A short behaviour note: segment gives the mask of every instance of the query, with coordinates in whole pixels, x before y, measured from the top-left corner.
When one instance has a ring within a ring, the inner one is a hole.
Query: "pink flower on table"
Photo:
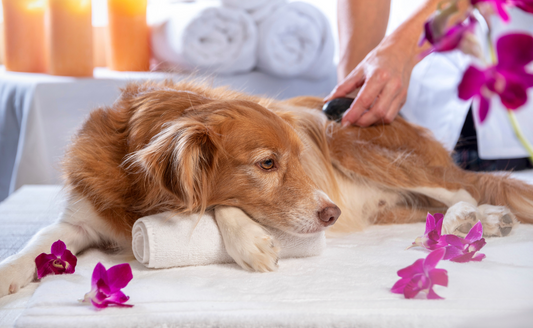
[[[130,265],[127,263],[116,265],[106,270],[104,266],[99,262],[93,271],[91,284],[92,288],[90,292],[86,293],[82,302],[91,302],[96,308],[105,308],[110,305],[114,305],[124,307],[132,307],[133,305],[127,304],[123,304],[130,299],[120,290],[125,287],[126,287],[133,277]]]
[[[427,214],[425,232],[423,236],[417,237],[409,248],[417,246],[423,247],[427,249],[432,250],[443,247],[447,245],[445,238],[442,238],[441,234],[444,215],[440,213],[436,213],[434,216],[429,213]]]
[[[526,71],[526,67],[533,59],[533,38],[531,35],[519,33],[505,35],[498,39],[496,47],[498,62],[497,64],[484,70],[471,66],[464,73],[463,78],[458,87],[458,92],[459,98],[466,100],[476,96],[480,99],[479,116],[481,123],[485,120],[488,114],[490,97],[495,94],[499,95],[503,105],[509,109],[514,110],[525,104],[527,100],[527,89],[533,86],[533,75]]]
[[[455,262],[460,262],[462,263],[472,261],[480,261],[486,257],[485,254],[477,253],[486,243],[485,239],[482,236],[484,231],[480,220],[471,229],[465,238],[461,238],[454,235],[445,235],[446,241],[449,245],[445,247],[446,252],[444,256],[444,260],[449,260]]]
[[[420,292],[425,292],[428,299],[443,299],[433,291],[433,286],[435,285],[448,286],[448,278],[447,271],[443,269],[437,269],[435,268],[438,263],[444,256],[445,252],[445,248],[440,248],[433,251],[424,259],[417,259],[412,265],[398,271],[397,274],[402,278],[397,281],[391,289],[392,293],[404,294],[405,298],[413,298]]]
[[[65,243],[61,239],[52,244],[51,249],[51,254],[42,253],[36,257],[35,261],[37,269],[38,278],[40,279],[47,275],[52,274],[70,274],[75,272],[75,267],[77,263],[77,259],[66,247]]]

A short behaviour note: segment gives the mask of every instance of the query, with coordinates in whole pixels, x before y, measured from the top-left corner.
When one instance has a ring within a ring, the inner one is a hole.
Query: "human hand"
[[[350,108],[346,111],[342,120],[343,127],[352,124],[365,127],[375,124],[388,124],[392,122],[405,102],[411,73],[418,59],[418,51],[413,51],[412,43],[393,34],[383,40],[375,49],[371,51],[359,65],[341,82],[334,89],[323,101],[328,101],[335,98],[344,97],[353,92],[358,88],[361,88]]]

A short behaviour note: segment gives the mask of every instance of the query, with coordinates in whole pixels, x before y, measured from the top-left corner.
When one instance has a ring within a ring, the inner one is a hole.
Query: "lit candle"
[[[76,76],[92,76],[94,67],[93,60],[92,12],[91,0],[48,0],[48,5],[46,9],[46,40],[48,72],[53,75]]]
[[[106,41],[105,41],[107,33],[107,26],[93,26],[93,49],[94,67],[106,67]]]
[[[45,60],[44,31],[43,32],[44,21],[45,0],[3,0],[4,34],[4,43],[3,60],[6,70],[24,72],[46,72]]]
[[[149,70],[149,60],[150,56],[149,41],[149,32],[146,19],[147,0],[108,0],[109,31],[107,64],[111,69],[121,71],[145,71]]]

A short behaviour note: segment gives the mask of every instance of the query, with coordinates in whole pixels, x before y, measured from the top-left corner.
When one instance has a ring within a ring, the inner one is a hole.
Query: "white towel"
[[[221,3],[225,6],[232,8],[236,8],[244,10],[251,16],[256,23],[260,23],[262,21],[271,14],[279,7],[287,3],[287,0],[250,0],[246,1],[238,0],[221,0]]]
[[[328,75],[333,67],[334,43],[328,20],[322,12],[310,4],[299,2],[291,2],[278,8],[258,25],[259,36],[258,55],[258,68],[263,71],[281,77],[302,77],[312,79],[319,79]]]
[[[166,20],[152,27],[152,47],[153,55],[163,67],[192,71],[197,69],[226,74],[231,74],[251,71],[255,67],[257,59],[257,28],[251,17],[244,11],[239,9],[220,7],[218,1],[204,1],[192,3],[182,3],[172,6],[172,12]]]
[[[196,215],[182,215],[170,212],[144,217],[136,221],[132,230],[132,246],[134,255],[139,262],[150,268],[165,268],[198,265],[218,264],[234,262],[225,249],[222,237],[212,213],[206,213],[200,218]],[[267,228],[280,244],[280,258],[297,257],[303,257],[320,255],[325,248],[326,244],[324,232],[304,237],[297,237],[272,228]]]

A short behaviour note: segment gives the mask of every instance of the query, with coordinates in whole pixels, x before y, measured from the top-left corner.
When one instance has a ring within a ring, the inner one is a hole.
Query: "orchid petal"
[[[104,266],[99,262],[98,262],[93,272],[91,281],[92,283],[92,289],[97,288],[97,283],[101,280],[107,285],[108,285],[107,280],[108,282],[107,272]]]
[[[37,274],[39,280],[47,275],[55,273],[54,272],[50,265],[50,262],[54,261],[57,257],[51,254],[41,253],[40,255],[36,257],[35,261],[37,269]]]
[[[61,257],[66,249],[66,246],[64,242],[60,240],[54,242],[51,247],[51,253],[57,257]]]
[[[481,221],[478,221],[470,230],[465,239],[466,240],[471,243],[471,242],[479,240],[483,235],[483,227]]]
[[[446,247],[445,248],[446,252],[444,257],[442,258],[445,260],[449,260],[449,259],[457,257],[465,253],[459,248],[452,246],[448,246]]]
[[[500,95],[501,103],[507,108],[512,109],[516,109],[524,105],[527,101],[527,97],[526,86],[521,83],[517,83],[511,80],[506,80],[506,86],[504,90]]]
[[[439,249],[432,251],[426,258],[423,263],[424,270],[425,272],[429,272],[430,270],[435,268],[439,261],[444,257],[445,253],[445,249],[443,248],[439,248]]]
[[[461,81],[458,87],[458,97],[463,100],[467,100],[471,98],[476,95],[480,94],[481,87],[486,83],[487,78],[485,72],[479,69],[474,66],[470,66],[465,72]]]
[[[472,257],[472,261],[480,261],[484,259],[485,257],[486,259],[486,255],[481,253],[476,253],[476,255]]]
[[[481,240],[476,241],[468,246],[468,251],[473,252],[479,251],[482,247],[483,248],[486,243],[485,239],[483,238],[479,239]]]
[[[506,11],[503,6],[500,2],[493,2],[494,6],[495,6],[498,13],[501,19],[505,22],[509,22],[509,15]]]
[[[444,215],[441,213],[435,213],[434,217],[436,220],[436,224],[435,231],[437,231],[439,235],[440,236],[442,232],[442,227]]]
[[[395,293],[399,294],[403,294],[404,290],[404,289],[407,284],[411,279],[410,277],[408,278],[403,278],[399,280],[395,283],[391,289],[392,292]]]
[[[397,272],[397,275],[403,278],[409,278],[416,274],[422,273],[423,271],[423,265],[424,259],[418,259],[411,265],[405,268],[401,269]]]
[[[113,292],[109,286],[103,279],[99,279],[96,283],[96,289],[100,292],[104,293],[105,295],[105,297],[107,297]]]
[[[475,252],[469,252],[462,255],[449,259],[451,261],[461,263],[465,263],[470,261],[475,254]]]
[[[128,263],[116,265],[107,270],[108,279],[108,283],[110,288],[113,292],[120,289],[124,288],[133,278],[131,267]]]
[[[434,230],[436,226],[436,221],[434,217],[429,213],[427,213],[426,222],[425,233],[423,233],[427,235],[430,232]]]
[[[533,59],[533,38],[531,35],[523,33],[511,33],[513,34],[508,34],[501,37],[497,40],[496,48],[498,56],[498,68],[515,70],[517,68],[522,68],[529,64]]]
[[[404,289],[404,294],[405,298],[413,298],[422,290],[427,288],[429,283],[429,281],[423,274],[419,274],[414,276],[413,277],[407,284]]]
[[[533,1],[529,0],[511,0],[511,3],[515,5],[518,9],[519,8],[524,11],[529,13],[533,13]]]
[[[91,299],[91,302],[93,305],[94,306],[101,309],[101,308],[105,308],[108,307],[108,303],[104,302],[100,303],[97,302],[93,299]]]
[[[77,258],[69,250],[65,250],[65,251],[61,257],[62,260],[68,263],[69,264],[65,266],[65,273],[74,273],[77,262]]]
[[[431,280],[432,284],[436,284],[438,285],[445,286],[445,288],[448,284],[448,278],[447,271],[444,269],[434,269],[430,271],[428,275]]]
[[[443,299],[443,298],[436,294],[432,288],[430,288],[428,292],[427,297],[429,299]]]
[[[116,304],[116,303],[120,303],[120,304],[124,303],[128,301],[130,297],[125,295],[122,291],[117,291],[115,292],[107,298],[107,300]]]
[[[465,243],[463,239],[459,237],[454,235],[448,234],[449,235],[445,235],[446,242],[451,245],[457,248],[462,249],[463,249]]]
[[[479,113],[479,117],[481,124],[485,120],[488,114],[490,106],[490,100],[482,96],[480,98],[479,108],[478,115]]]

